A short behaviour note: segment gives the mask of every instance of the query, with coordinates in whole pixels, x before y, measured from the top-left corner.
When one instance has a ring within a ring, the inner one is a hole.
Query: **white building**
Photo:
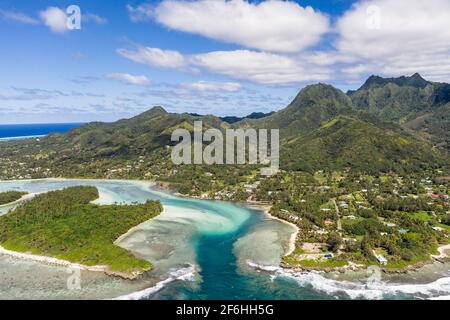
[[[387,265],[388,261],[384,256],[380,255],[375,255],[376,258],[379,263],[384,266]]]

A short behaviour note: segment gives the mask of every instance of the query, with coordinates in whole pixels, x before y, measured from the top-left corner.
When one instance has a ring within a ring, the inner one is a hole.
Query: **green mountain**
[[[445,83],[439,83],[427,81],[417,73],[410,77],[388,78],[383,78],[376,76],[371,76],[361,88],[355,91],[349,91],[348,94],[351,98],[355,108],[366,111],[377,116],[386,121],[393,121],[406,127],[417,131],[436,145],[445,149],[450,150],[449,135],[450,117],[448,117],[448,110],[450,103],[450,85]]]
[[[94,122],[72,130],[66,134],[62,134],[52,135],[46,139],[42,139],[42,146],[49,147],[60,155],[65,155],[68,157],[78,156],[84,159],[91,159],[107,157],[147,155],[156,149],[164,147],[169,144],[172,131],[178,128],[185,128],[189,130],[193,130],[193,122],[198,119],[202,119],[206,128],[226,126],[220,119],[213,116],[208,116],[198,117],[187,114],[181,114],[169,113],[161,107],[155,107],[133,118],[121,120],[113,123],[102,123]]]
[[[162,172],[175,170],[170,160],[171,133],[177,128],[185,128],[192,132],[194,120],[202,120],[204,129],[215,128],[222,130],[229,128],[255,128],[280,129],[281,165],[283,169],[310,171],[325,169],[334,170],[348,169],[373,173],[393,171],[407,173],[449,166],[449,156],[446,148],[449,144],[450,104],[445,104],[448,85],[428,82],[417,75],[410,77],[387,79],[371,76],[359,90],[347,94],[329,85],[319,84],[305,87],[286,108],[266,117],[255,119],[246,119],[230,124],[212,115],[202,116],[198,115],[169,113],[160,107],[156,107],[135,117],[111,123],[91,123],[64,134],[56,134],[39,140],[13,141],[1,144],[0,153],[0,179],[20,176],[43,177],[49,174],[56,176],[108,177],[112,176],[127,177],[157,176]]]
[[[234,127],[247,127],[268,128],[280,129],[282,138],[288,137],[309,131],[318,127],[325,121],[329,120],[336,116],[344,114],[353,114],[352,100],[341,91],[329,85],[323,84],[318,84],[305,87],[286,108],[268,117],[256,120],[246,120],[236,123]]]
[[[237,123],[237,126],[280,129],[281,137],[281,164],[283,168],[293,170],[313,171],[322,169],[341,170],[346,168],[373,173],[383,171],[419,171],[424,169],[442,165],[446,162],[445,157],[428,143],[426,139],[392,121],[388,121],[369,111],[354,107],[351,98],[341,91],[329,85],[319,84],[306,87],[302,90],[288,107],[266,118],[252,121],[247,120]],[[376,78],[375,82],[379,85],[382,78]],[[371,86],[370,79],[366,83],[366,87]],[[412,81],[404,79],[405,84]]]
[[[411,120],[410,120],[404,124],[405,127],[417,131],[422,135],[427,138],[431,141],[437,146],[450,152],[450,103],[448,103],[440,107],[435,110],[428,112],[423,113]]]
[[[230,124],[232,124],[241,121],[245,119],[258,119],[262,118],[267,117],[275,113],[275,112],[264,113],[262,112],[255,112],[243,117],[232,116],[228,116],[220,117],[221,120]],[[199,117],[203,115],[201,115],[196,113],[190,113],[190,115]]]
[[[411,134],[404,134],[385,128],[380,127],[355,117],[340,115],[323,124],[318,128],[306,134],[298,136],[287,141],[283,146],[283,164],[285,168],[294,170],[309,171],[326,170],[324,171],[341,170],[347,168],[357,171],[367,172],[373,174],[390,171],[401,173],[416,172],[431,168],[437,168],[446,161],[438,150],[430,148],[428,144],[419,140]]]
[[[39,139],[11,141],[3,144],[0,150],[0,169],[4,174],[0,174],[0,179],[13,175],[17,177],[30,175],[34,177],[45,177],[46,170],[56,176],[85,177],[104,177],[109,170],[131,166],[135,169],[136,162],[146,159],[146,165],[157,163],[166,163],[170,161],[170,150],[166,147],[171,145],[171,133],[178,128],[183,128],[193,131],[193,121],[202,119],[204,128],[225,128],[229,125],[214,116],[199,117],[186,114],[169,113],[161,107],[155,107],[145,112],[132,118],[110,123],[95,122],[84,125],[65,134],[53,134],[45,138]],[[17,168],[17,163],[24,163],[24,168]],[[135,173],[135,177],[142,174],[141,170]],[[120,177],[127,177],[126,173]],[[132,171],[128,167],[126,171]]]
[[[424,88],[432,83],[422,78],[420,74],[416,73],[409,77],[403,76],[396,78],[383,78],[379,76],[373,75],[369,77],[360,89],[361,90],[367,90],[372,88],[381,87],[391,83],[395,84],[401,87],[407,87]]]
[[[267,117],[275,113],[275,112],[264,113],[262,112],[254,112],[244,117],[237,117],[233,116],[221,117],[220,119],[226,122],[232,124],[241,121],[245,119],[259,119]]]

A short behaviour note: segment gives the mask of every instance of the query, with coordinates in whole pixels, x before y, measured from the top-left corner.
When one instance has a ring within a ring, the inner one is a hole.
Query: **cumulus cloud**
[[[47,9],[40,12],[39,15],[42,21],[52,32],[59,33],[64,33],[70,30],[67,26],[67,22],[68,16],[66,12],[62,9],[57,7],[48,7]],[[107,24],[107,19],[95,14],[87,12],[85,13],[82,12],[81,15],[82,22],[87,23],[94,23],[100,25]]]
[[[315,10],[311,7],[303,7],[292,1],[269,0],[256,3],[251,3],[245,0],[218,0],[214,1],[206,0],[188,1],[164,0],[154,8],[148,6],[144,7],[132,8],[134,21],[147,17],[153,16],[160,23],[172,29],[197,34],[217,40],[241,45],[245,47],[276,52],[297,52],[317,44],[320,40],[322,35],[329,30],[329,20],[327,16]]]
[[[144,47],[140,47],[135,50],[117,49],[117,53],[122,56],[135,62],[144,64],[149,66],[165,68],[180,69],[186,66],[185,57],[180,53],[176,51],[170,50],[164,50],[157,48]]]
[[[33,25],[39,24],[39,20],[36,19],[30,16],[20,12],[3,10],[0,9],[0,19],[8,21],[16,22],[17,23]]]
[[[218,91],[235,92],[241,90],[242,87],[241,84],[234,82],[214,82],[202,81],[198,81],[196,82],[188,83],[184,83],[183,82],[182,87],[193,90],[204,91]]]
[[[292,57],[270,53],[245,50],[237,50],[235,51],[218,51],[195,55],[191,57],[191,63],[196,66],[217,74],[225,75],[235,79],[244,80],[267,85],[281,85],[294,84],[309,81],[322,81],[330,78],[330,70],[308,63],[304,63],[307,59],[300,57]]]
[[[141,75],[133,75],[125,73],[114,73],[106,75],[106,78],[111,79],[119,80],[120,81],[127,84],[138,85],[145,86],[150,84],[151,83],[149,79],[145,76]]]
[[[340,54],[358,59],[358,64],[345,70],[354,73],[372,71],[391,75],[410,74],[416,72],[420,72],[432,79],[449,80],[450,58],[450,2],[446,0],[436,0],[432,1],[422,0],[370,0],[357,3],[338,20],[336,28],[338,33],[337,49]]]
[[[117,49],[118,54],[135,62],[144,64],[152,67],[156,67],[192,71],[202,70],[210,73],[224,75],[239,80],[244,80],[267,85],[282,85],[295,84],[308,81],[323,81],[331,78],[331,69],[312,63],[308,56],[290,56],[271,53],[246,50],[224,51],[217,51],[200,54],[184,55],[177,51],[163,50],[156,48],[140,47],[135,50]]]
[[[63,33],[69,30],[67,27],[67,16],[65,12],[61,9],[56,7],[49,7],[45,10],[40,12],[40,17],[44,24],[50,28],[50,30],[56,33]]]
[[[426,51],[447,50],[450,46],[450,30],[449,26],[450,16],[450,2],[446,0],[436,0],[432,1],[422,0],[372,0],[358,3],[339,20],[337,26],[340,36],[338,48],[343,52],[370,59],[374,58],[382,58],[410,52],[412,50]],[[368,22],[372,15],[379,15],[379,28],[371,28]],[[378,12],[371,13],[371,8],[377,8]]]

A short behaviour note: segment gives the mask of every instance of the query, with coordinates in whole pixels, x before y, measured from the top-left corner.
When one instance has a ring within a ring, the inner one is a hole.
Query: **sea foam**
[[[191,265],[188,267],[175,270],[169,272],[168,278],[157,283],[156,285],[146,289],[118,297],[112,300],[142,300],[149,297],[153,294],[161,290],[168,284],[177,280],[184,281],[195,281],[195,275],[196,271],[194,266]]]
[[[445,300],[450,299],[450,277],[443,277],[433,282],[422,284],[415,284],[393,283],[381,281],[373,283],[369,283],[365,281],[360,281],[336,280],[325,277],[323,272],[316,271],[304,272],[297,272],[285,269],[275,266],[260,265],[250,261],[246,261],[248,265],[253,268],[271,273],[271,277],[285,277],[293,280],[300,286],[310,286],[319,291],[332,295],[341,294],[345,294],[352,299],[382,299],[387,295],[406,295],[411,298],[422,299],[434,299]]]

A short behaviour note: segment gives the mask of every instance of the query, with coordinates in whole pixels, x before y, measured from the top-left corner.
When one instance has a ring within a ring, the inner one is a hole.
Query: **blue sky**
[[[0,103],[0,123],[26,123],[108,121],[133,116],[159,104],[169,111],[221,115],[243,115],[258,111],[267,112],[285,107],[301,88],[311,83],[326,82],[345,90],[359,87],[369,74],[395,76],[417,72],[434,81],[449,81],[450,67],[450,0],[436,0],[431,4],[424,0],[352,0],[258,1],[233,0],[185,1],[180,0],[148,1],[128,0],[66,1],[0,0]],[[81,30],[68,30],[66,7],[76,4],[81,10]]]

